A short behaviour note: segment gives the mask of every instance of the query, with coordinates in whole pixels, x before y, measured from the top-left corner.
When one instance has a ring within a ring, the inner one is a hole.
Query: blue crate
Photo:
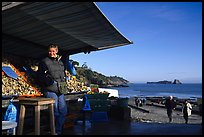
[[[107,112],[93,112],[91,116],[91,122],[108,122],[109,121]]]

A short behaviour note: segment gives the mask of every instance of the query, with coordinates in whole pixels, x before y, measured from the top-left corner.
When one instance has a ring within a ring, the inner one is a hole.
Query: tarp
[[[47,51],[49,43],[59,44],[60,54],[67,54],[71,55],[83,52],[85,53],[89,53],[92,51],[102,50],[115,47],[131,44],[132,42],[125,37],[116,29],[99,9],[94,2],[90,2],[9,2],[5,3],[5,1],[2,5],[2,47],[3,53],[8,53],[18,55],[24,57],[39,58],[47,55]]]
[[[12,78],[17,79],[18,76],[13,69],[9,66],[3,66],[2,69],[6,74],[8,76]]]

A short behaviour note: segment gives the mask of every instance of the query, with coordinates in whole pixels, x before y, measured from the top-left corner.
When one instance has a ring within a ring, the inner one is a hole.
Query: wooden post
[[[23,131],[24,122],[25,112],[25,106],[24,105],[20,105],[20,109],[19,122],[18,133],[16,134],[21,135],[22,135]]]
[[[55,124],[54,111],[54,104],[49,104],[48,108],[49,106],[50,116],[50,122],[51,134],[53,135],[57,134],[55,132]]]
[[[40,135],[40,106],[38,105],[36,106],[35,107],[35,135]]]

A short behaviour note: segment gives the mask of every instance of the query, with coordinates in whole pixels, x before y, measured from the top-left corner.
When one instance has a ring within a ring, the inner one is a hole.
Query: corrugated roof
[[[108,20],[93,2],[19,2],[15,2],[11,3],[2,3],[2,28],[3,40],[2,42],[3,52],[27,57],[38,58],[47,55],[47,47],[50,43],[54,43],[59,45],[60,50],[62,54],[74,54],[82,52],[94,51],[125,45],[133,43],[123,36]]]

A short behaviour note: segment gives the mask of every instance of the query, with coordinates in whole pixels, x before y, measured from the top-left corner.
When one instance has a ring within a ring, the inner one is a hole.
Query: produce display
[[[109,96],[110,93],[106,91],[100,92],[88,91],[87,94],[108,94]]]
[[[83,82],[78,81],[75,77],[76,76],[72,76],[71,79],[66,81],[67,82],[67,86],[70,92],[71,93],[75,92],[88,91],[89,90],[87,86],[85,86]]]
[[[2,62],[2,67],[4,66],[8,66],[18,75],[17,79],[10,77],[2,70],[2,96],[28,96],[26,97],[33,96],[40,96],[43,94],[39,91],[41,91],[41,87],[35,82],[36,80],[36,76],[29,74],[25,71],[20,71],[18,70],[20,69],[13,65],[14,60],[15,62],[15,63],[19,65],[22,69],[25,63],[28,69],[29,67],[33,72],[37,72],[38,68],[38,63],[33,63],[33,61],[29,59],[24,59],[24,64],[20,64],[20,58],[12,57],[10,56],[6,58],[4,56]],[[66,80],[67,86],[67,87],[69,90],[68,94],[69,93],[79,92],[88,91],[89,89],[88,87],[84,85],[85,84],[77,79],[76,80],[76,76],[71,76],[69,72],[67,71],[66,70],[66,75],[70,78]]]
[[[19,76],[20,74],[19,72],[17,73],[18,75],[17,79],[12,78],[8,76],[2,71],[2,96],[39,96],[43,95],[39,92],[40,88],[41,87],[36,88],[29,84],[27,79],[27,81],[26,81],[24,76]],[[11,65],[9,66],[14,70],[15,70]]]

